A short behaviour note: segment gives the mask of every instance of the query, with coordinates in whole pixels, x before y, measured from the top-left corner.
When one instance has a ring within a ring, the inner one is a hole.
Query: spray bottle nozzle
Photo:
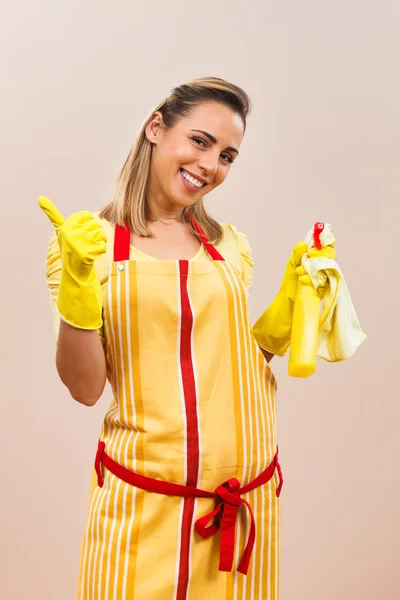
[[[314,225],[314,232],[313,234],[314,244],[317,249],[317,250],[321,250],[322,247],[320,239],[320,235],[324,229],[324,225],[325,226],[323,222],[316,222]]]

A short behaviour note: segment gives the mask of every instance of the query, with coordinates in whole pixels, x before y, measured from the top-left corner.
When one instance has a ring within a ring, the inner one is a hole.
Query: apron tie
[[[98,484],[99,487],[103,487],[104,483],[104,481],[102,469],[102,463],[103,455],[105,448],[105,444],[103,441],[99,441],[95,459],[95,469],[97,474]]]
[[[278,447],[274,459],[276,468],[278,472],[279,482],[276,492],[276,496],[278,497],[280,496],[283,484],[283,476],[281,466],[278,459]]]
[[[238,479],[232,478],[217,487],[215,491],[211,492],[192,487],[156,479],[133,472],[119,464],[106,454],[104,441],[99,441],[95,461],[95,468],[97,475],[99,487],[103,487],[104,483],[102,468],[103,466],[116,476],[129,484],[146,491],[172,496],[200,498],[216,498],[216,506],[212,511],[196,520],[194,527],[195,531],[205,540],[220,531],[220,550],[219,571],[230,572],[232,568],[234,556],[235,530],[239,509],[243,504],[250,516],[250,529],[246,545],[237,569],[240,573],[247,575],[249,565],[255,542],[256,528],[254,514],[251,506],[241,495],[251,491],[267,483],[273,476],[276,468],[279,478],[279,484],[276,490],[276,496],[280,496],[283,483],[282,473],[278,458],[278,447],[273,460],[264,471],[252,481],[241,488]]]
[[[217,497],[217,505],[215,509],[203,517],[198,519],[195,524],[195,531],[204,539],[216,534],[221,529],[219,571],[231,572],[232,568],[234,553],[235,529],[238,512],[241,505],[245,505],[249,511],[251,522],[250,531],[246,546],[237,570],[246,575],[255,541],[255,521],[253,512],[249,503],[239,496],[240,490],[240,483],[236,478],[232,478],[215,489],[215,493]],[[214,521],[212,525],[207,526],[212,519]]]

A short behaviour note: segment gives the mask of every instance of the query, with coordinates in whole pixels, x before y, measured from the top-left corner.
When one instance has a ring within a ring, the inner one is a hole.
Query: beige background
[[[368,339],[352,359],[332,366],[319,361],[317,374],[305,381],[287,377],[287,359],[273,359],[273,367],[279,379],[279,441],[284,472],[282,547],[282,600],[394,600],[400,597],[399,555],[400,456],[399,441],[399,277],[397,243],[399,221],[400,81],[400,3],[383,0],[230,1],[170,2],[96,1],[11,0],[2,4],[0,19],[1,109],[1,366],[2,370],[0,588],[1,600],[70,600],[74,598],[81,538],[86,514],[90,472],[100,424],[110,398],[109,391],[93,410],[76,404],[58,380],[54,365],[54,341],[44,274],[44,259],[51,228],[35,201],[45,193],[67,214],[85,208],[94,210],[108,202],[119,169],[147,112],[174,86],[196,76],[222,76],[244,87],[252,97],[254,108],[240,158],[223,187],[208,198],[208,209],[217,219],[229,221],[248,234],[256,262],[256,275],[249,300],[253,320],[275,295],[290,250],[316,220],[330,221],[337,238],[338,257]]]

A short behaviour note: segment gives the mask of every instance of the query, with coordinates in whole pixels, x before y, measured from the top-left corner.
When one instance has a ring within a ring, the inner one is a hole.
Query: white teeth
[[[203,186],[203,183],[199,182],[198,180],[191,176],[185,171],[182,171],[182,174],[185,179],[195,187],[199,188]]]

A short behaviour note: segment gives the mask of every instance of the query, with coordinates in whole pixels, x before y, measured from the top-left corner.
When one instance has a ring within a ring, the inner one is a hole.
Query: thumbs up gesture
[[[62,268],[57,304],[58,311],[63,320],[72,326],[83,329],[98,329],[102,324],[102,292],[101,285],[94,268],[94,261],[106,251],[106,237],[101,226],[88,211],[81,211],[73,214],[66,219],[48,198],[41,196],[38,201],[39,205],[54,226],[57,236],[60,248]]]

